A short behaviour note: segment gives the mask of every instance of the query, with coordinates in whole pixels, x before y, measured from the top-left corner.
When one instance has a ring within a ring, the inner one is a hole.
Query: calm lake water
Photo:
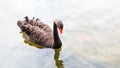
[[[120,0],[56,0],[6,0],[1,0],[0,3],[0,68],[120,68]],[[62,35],[60,35],[61,39],[63,43],[61,50],[47,49],[48,48],[40,49],[25,43],[24,42],[25,39],[23,38],[19,28],[17,25],[17,20],[22,20],[25,15],[26,17],[26,15],[32,18],[33,16],[39,18],[44,22],[48,24],[52,27],[54,26],[52,26],[54,19],[60,19],[63,21],[64,25],[64,30]]]

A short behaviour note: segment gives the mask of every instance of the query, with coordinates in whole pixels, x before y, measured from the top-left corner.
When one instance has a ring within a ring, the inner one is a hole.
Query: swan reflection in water
[[[60,51],[63,49],[61,48],[57,49],[54,49],[55,52],[54,59],[56,63],[57,68],[64,68],[63,61],[64,60],[59,60]]]
[[[64,61],[59,59],[60,53],[62,49],[63,48],[58,48],[60,49],[54,49],[55,54],[54,55],[55,64],[57,67],[58,68],[64,68],[63,62]],[[33,46],[40,49],[44,49],[46,47],[42,46],[41,46],[37,44],[31,42],[25,39],[27,37],[25,33],[21,32],[20,32],[25,40],[24,39],[24,43],[29,44],[31,46]]]

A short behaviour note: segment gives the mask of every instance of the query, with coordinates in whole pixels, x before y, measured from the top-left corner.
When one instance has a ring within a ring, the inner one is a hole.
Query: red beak
[[[62,34],[63,30],[64,29],[60,28],[60,34]]]

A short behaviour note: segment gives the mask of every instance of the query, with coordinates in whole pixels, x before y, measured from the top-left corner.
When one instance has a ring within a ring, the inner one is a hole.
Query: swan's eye
[[[60,23],[60,28],[63,29],[63,25],[61,24]]]

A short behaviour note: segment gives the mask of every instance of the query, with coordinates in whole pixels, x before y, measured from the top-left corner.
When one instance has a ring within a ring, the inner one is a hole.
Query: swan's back
[[[36,20],[29,20],[28,22],[25,20],[21,21],[17,21],[19,22],[17,23],[21,30],[21,31],[26,33],[28,37],[27,39],[32,42],[35,43],[36,43],[43,46],[47,47],[51,47],[52,48],[54,44],[53,35],[52,30],[48,25],[43,23],[43,22]]]
[[[50,25],[48,25],[44,23],[40,20],[38,18],[36,19],[35,20],[33,16],[33,19],[30,20],[26,15],[24,22],[25,21],[28,19],[28,22],[27,23],[31,24],[33,26],[37,26],[42,29],[46,32],[48,33],[53,31],[52,30],[49,26]]]

